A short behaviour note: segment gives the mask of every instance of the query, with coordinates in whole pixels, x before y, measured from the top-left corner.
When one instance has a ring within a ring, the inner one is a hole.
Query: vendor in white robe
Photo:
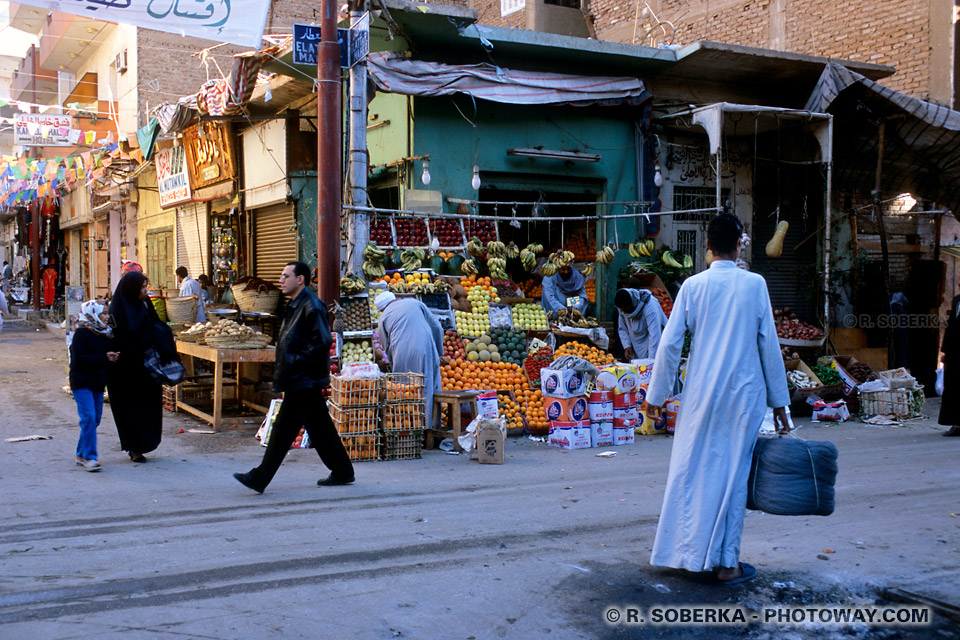
[[[585,314],[588,303],[584,276],[578,271],[569,266],[563,266],[554,275],[543,278],[542,285],[542,297],[541,302],[545,312],[556,311],[563,308],[574,308]],[[572,305],[567,303],[570,298],[579,298],[578,302]]]
[[[386,292],[378,295],[373,302],[380,313],[378,331],[381,345],[388,356],[394,373],[404,372],[422,374],[425,382],[426,428],[435,428],[433,413],[433,394],[441,391],[440,358],[443,354],[443,331],[438,321],[424,304],[412,298],[399,299],[392,293]]]
[[[195,322],[206,322],[207,316],[203,300],[202,287],[198,281],[190,277],[186,268],[180,265],[175,272],[179,285],[179,293],[181,297],[190,296],[196,296],[198,300]]]
[[[730,214],[719,214],[708,225],[708,246],[716,257],[709,269],[684,281],[661,340],[647,394],[648,416],[655,419],[673,389],[686,330],[693,335],[661,513],[650,563],[694,572],[717,571],[717,580],[736,585],[756,576],[756,568],[739,561],[741,536],[747,498],[747,483],[753,450],[767,407],[773,407],[777,432],[790,431],[784,407],[789,403],[786,379],[766,284],[762,276],[737,268],[734,261],[739,257],[740,220]]]
[[[648,290],[624,288],[617,291],[613,302],[619,311],[618,333],[627,359],[654,359],[661,339],[662,329],[668,320],[658,301]]]

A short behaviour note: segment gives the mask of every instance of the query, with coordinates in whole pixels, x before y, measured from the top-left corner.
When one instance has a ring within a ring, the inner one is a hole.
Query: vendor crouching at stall
[[[617,291],[614,302],[619,311],[619,335],[627,359],[654,359],[659,345],[663,327],[667,322],[667,318],[658,302],[648,290],[623,288]]]
[[[557,274],[543,278],[542,306],[547,313],[561,309],[568,308],[579,310],[583,315],[587,313],[588,302],[584,276],[569,265],[564,265],[558,269]]]
[[[443,354],[443,331],[438,321],[423,303],[412,298],[398,299],[393,293],[385,292],[375,297],[374,304],[380,312],[378,331],[381,344],[389,359],[394,373],[416,373],[424,376],[424,393],[427,430],[436,428],[433,413],[433,395],[441,391],[440,358]]]

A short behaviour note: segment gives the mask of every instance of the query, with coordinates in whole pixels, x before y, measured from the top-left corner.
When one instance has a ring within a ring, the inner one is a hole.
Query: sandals
[[[947,430],[940,435],[947,437],[960,437],[960,426],[952,426]]]
[[[147,461],[144,455],[140,453],[128,452],[128,454],[132,462],[139,463],[143,463]]]
[[[718,577],[718,581],[725,585],[733,586],[745,583],[757,576],[757,569],[748,563],[740,562],[739,565],[743,574],[730,580],[720,580]]]

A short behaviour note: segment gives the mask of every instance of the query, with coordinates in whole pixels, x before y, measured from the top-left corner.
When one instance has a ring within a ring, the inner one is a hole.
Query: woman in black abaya
[[[153,380],[144,364],[145,352],[156,340],[154,323],[161,321],[147,297],[147,277],[138,272],[128,272],[119,282],[109,307],[109,313],[115,336],[115,349],[120,354],[117,364],[109,369],[107,379],[110,405],[117,428],[122,448],[135,463],[147,461],[143,454],[157,449],[161,440],[162,406],[162,386]]]

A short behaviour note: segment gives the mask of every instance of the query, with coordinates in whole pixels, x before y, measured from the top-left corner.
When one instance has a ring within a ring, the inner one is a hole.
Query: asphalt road
[[[786,518],[748,512],[741,555],[760,570],[758,578],[742,587],[721,586],[707,578],[653,568],[648,564],[672,442],[666,437],[644,438],[608,459],[596,458],[597,449],[567,453],[524,438],[509,440],[505,465],[495,467],[437,451],[426,452],[422,460],[358,463],[356,485],[320,489],[314,482],[327,474],[313,450],[293,450],[265,495],[256,495],[230,477],[258,463],[261,452],[250,423],[213,436],[188,432],[203,425],[183,416],[165,413],[163,443],[146,464],[133,464],[121,453],[109,409],[98,432],[103,472],[90,474],[75,466],[76,412],[71,398],[62,391],[66,359],[61,340],[47,333],[7,329],[0,344],[0,434],[4,438],[37,434],[53,439],[0,444],[0,560],[0,638],[623,638],[627,637],[874,638],[959,638],[958,623],[934,611],[929,625],[905,627],[758,624],[754,622],[726,626],[626,625],[627,609],[708,605],[737,606],[751,616],[777,606],[899,606],[883,590],[896,587],[954,608],[960,604],[960,440],[942,438],[934,419],[915,420],[900,428],[800,424],[800,438],[833,441],[841,451],[836,512],[831,517]],[[625,616],[616,625],[603,621],[612,607]],[[935,417],[939,402],[930,400],[925,412]]]

